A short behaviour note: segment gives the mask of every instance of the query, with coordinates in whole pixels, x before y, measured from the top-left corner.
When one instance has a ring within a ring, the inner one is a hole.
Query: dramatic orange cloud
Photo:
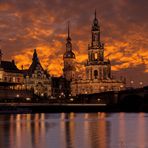
[[[44,68],[48,69],[51,75],[61,75],[63,66],[63,55],[65,51],[65,47],[67,32],[67,22],[70,21],[70,31],[73,45],[73,49],[76,55],[77,70],[84,70],[84,66],[83,66],[87,59],[87,49],[91,39],[91,26],[94,15],[94,7],[97,11],[97,15],[101,29],[101,41],[105,43],[105,57],[111,59],[113,73],[120,74],[127,77],[128,81],[136,73],[135,79],[138,81],[143,81],[148,85],[148,80],[147,76],[148,70],[148,36],[147,38],[148,30],[147,31],[148,23],[148,16],[147,11],[148,1],[144,0],[116,0],[112,1],[108,0],[104,1],[100,0],[85,1],[85,4],[82,0],[68,1],[64,0],[60,1],[50,0],[44,0],[40,1],[32,0],[31,1],[21,0],[10,1],[0,0],[0,31],[1,35],[0,40],[1,40],[0,45],[4,55],[3,59],[14,59],[20,69],[23,64],[24,68],[28,68],[32,60],[33,49],[36,48],[41,62]]]

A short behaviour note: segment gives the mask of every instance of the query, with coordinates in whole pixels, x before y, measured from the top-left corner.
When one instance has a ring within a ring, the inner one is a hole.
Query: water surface
[[[148,148],[148,114],[144,113],[73,113],[45,114],[22,114],[0,115],[0,148]]]

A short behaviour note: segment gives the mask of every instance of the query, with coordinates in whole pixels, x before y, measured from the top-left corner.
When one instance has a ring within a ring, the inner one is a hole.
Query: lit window
[[[96,52],[95,54],[95,60],[97,60],[98,59],[97,54]]]
[[[14,76],[13,78],[13,82],[17,81],[16,80]]]
[[[0,72],[0,80],[2,80],[3,76],[2,72],[1,74]]]

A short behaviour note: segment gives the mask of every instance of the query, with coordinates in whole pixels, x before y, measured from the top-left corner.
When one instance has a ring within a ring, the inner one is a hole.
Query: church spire
[[[68,21],[67,34],[67,42],[70,42],[71,41],[70,32],[70,22]]]
[[[68,24],[70,24],[68,20],[67,34],[67,38],[66,47],[66,51],[72,51],[72,46],[70,34],[70,25]]]
[[[34,49],[33,57],[32,60],[36,62],[38,61],[38,57],[36,49]]]
[[[70,26],[68,21],[67,26],[67,33],[66,46],[66,50],[63,56],[64,64],[63,73],[65,78],[70,81],[75,78],[75,70],[76,72],[75,63],[75,55],[72,50],[72,46],[70,34]]]
[[[95,8],[94,18],[92,26],[92,31],[98,31],[99,29],[99,25],[96,12],[96,10]]]
[[[103,61],[104,59],[104,45],[101,41],[100,36],[100,28],[97,17],[96,10],[95,10],[94,14],[94,18],[93,20],[91,34],[92,34],[91,41],[91,46],[90,44],[88,48],[89,52],[88,53],[89,61],[94,61],[98,60],[99,61]],[[93,50],[90,50],[91,49]]]
[[[95,11],[95,19],[97,19],[96,16],[96,8]]]
[[[67,33],[66,46],[66,52],[64,54],[64,58],[75,58],[75,55],[72,50],[72,46],[70,34],[70,25],[68,24],[70,24],[68,21],[67,29]]]
[[[92,26],[92,45],[90,46],[95,47],[100,47],[100,28],[97,17],[96,10],[95,10],[93,23]]]
[[[69,20],[68,22],[68,38],[70,38],[70,31],[69,24]]]

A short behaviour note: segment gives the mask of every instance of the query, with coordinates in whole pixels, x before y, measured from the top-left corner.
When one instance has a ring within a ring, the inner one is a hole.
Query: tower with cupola
[[[71,80],[75,79],[76,70],[75,63],[75,55],[73,51],[72,46],[70,34],[70,30],[69,23],[68,24],[68,32],[66,42],[66,50],[63,56],[64,65],[63,72],[64,78],[65,78],[70,81],[73,81]]]

